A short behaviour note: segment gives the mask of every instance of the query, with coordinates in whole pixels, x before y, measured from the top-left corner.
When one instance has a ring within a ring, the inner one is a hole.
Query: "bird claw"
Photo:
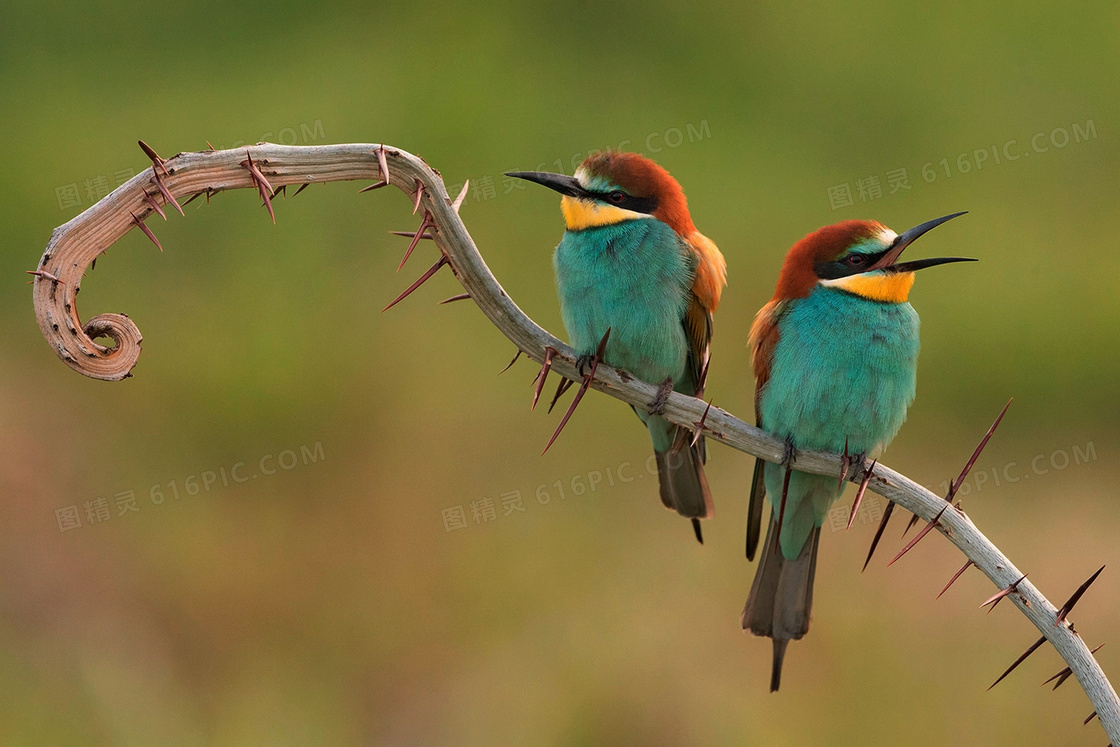
[[[781,464],[788,467],[796,460],[797,454],[797,449],[790,437],[786,437],[784,444],[784,449]]]
[[[649,414],[658,415],[663,414],[668,399],[674,388],[674,382],[672,377],[667,377],[659,386],[656,394],[653,400],[649,403],[648,408]]]
[[[562,431],[594,379],[599,363],[602,361],[611,330],[608,328],[598,345],[597,350],[590,360],[590,371],[583,378],[582,382],[572,402],[545,448],[542,454],[546,453]]]

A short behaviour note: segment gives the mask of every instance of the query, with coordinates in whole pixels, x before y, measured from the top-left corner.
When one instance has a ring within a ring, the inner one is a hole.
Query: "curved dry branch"
[[[418,235],[432,239],[442,255],[421,280],[448,265],[471,298],[499,330],[525,354],[540,363],[548,356],[553,370],[570,379],[579,380],[573,350],[539,326],[512,301],[489,270],[447,194],[441,177],[418,157],[388,146],[361,144],[318,146],[287,146],[263,143],[245,149],[183,153],[164,161],[155,156],[153,169],[138,175],[79,216],[55,230],[37,270],[34,285],[35,310],[45,338],[67,365],[88,376],[109,380],[126,378],[139,357],[141,337],[137,326],[124,314],[100,314],[82,325],[77,314],[76,297],[84,270],[108,247],[164,204],[175,204],[174,197],[196,196],[236,188],[257,188],[267,203],[274,187],[344,180],[383,179],[403,190],[426,215]],[[944,535],[1009,598],[1061,655],[1095,707],[1103,727],[1114,741],[1120,740],[1120,699],[1084,642],[1062,614],[974,524],[963,511],[906,477],[878,464],[871,475],[859,468],[846,476],[849,481],[866,483],[869,489],[922,518]],[[671,393],[665,406],[664,418],[691,429],[701,422],[704,435],[742,452],[776,462],[783,458],[784,442],[718,408],[692,397]],[[644,407],[655,398],[657,388],[608,366],[599,366],[592,387],[635,406]],[[843,457],[822,452],[798,451],[794,465],[798,470],[825,475],[840,475]],[[109,335],[117,342],[113,348],[100,347],[92,338]]]

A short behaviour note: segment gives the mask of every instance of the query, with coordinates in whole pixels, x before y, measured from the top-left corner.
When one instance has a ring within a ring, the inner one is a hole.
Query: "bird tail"
[[[664,451],[655,451],[661,499],[665,506],[692,520],[698,541],[703,542],[698,519],[711,517],[714,512],[714,506],[703,467],[705,452],[702,438],[693,446],[683,441]]]
[[[741,619],[742,628],[756,635],[773,638],[773,658],[770,692],[779,690],[782,667],[788,640],[802,638],[810,627],[813,589],[821,527],[813,528],[797,558],[789,559],[784,556],[776,540],[776,521],[772,514],[763,552]]]

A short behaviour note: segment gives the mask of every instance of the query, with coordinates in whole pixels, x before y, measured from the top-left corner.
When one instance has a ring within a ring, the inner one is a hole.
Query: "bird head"
[[[582,162],[573,176],[543,172],[508,172],[508,176],[529,180],[563,194],[561,205],[568,230],[580,230],[634,219],[657,218],[672,227],[679,235],[687,237],[696,231],[689,214],[684,193],[678,182],[663,168],[651,160],[635,153],[608,151],[591,155]]]
[[[805,297],[818,285],[836,287],[872,300],[895,303],[905,302],[914,281],[914,271],[946,263],[976,260],[959,257],[945,257],[898,262],[904,250],[919,237],[933,228],[963,214],[959,212],[926,222],[900,234],[874,221],[849,220],[819,229],[805,237],[791,248],[784,263],[774,299],[787,299]]]

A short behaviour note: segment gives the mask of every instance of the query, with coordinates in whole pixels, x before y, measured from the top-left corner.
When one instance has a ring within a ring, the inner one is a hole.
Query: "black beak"
[[[506,176],[528,180],[554,190],[564,195],[579,198],[590,198],[589,193],[579,184],[578,180],[570,176],[546,172],[507,172]]]
[[[907,247],[926,232],[954,218],[964,215],[967,211],[962,211],[928,221],[898,235],[887,251],[875,264],[872,268],[894,273],[901,272],[911,272],[928,267],[950,263],[966,261],[978,261],[971,258],[953,257],[933,258],[901,263],[896,263],[897,259]]]

